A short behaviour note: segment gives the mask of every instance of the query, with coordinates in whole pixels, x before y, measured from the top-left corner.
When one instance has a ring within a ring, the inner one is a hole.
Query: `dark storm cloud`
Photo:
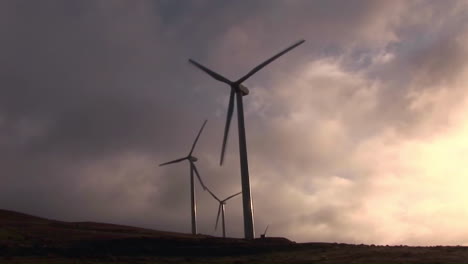
[[[161,41],[166,31],[160,29],[156,5],[150,2],[133,3],[126,1],[101,2],[85,1],[75,4],[69,4],[59,1],[48,1],[40,3],[14,2],[3,3],[3,10],[10,19],[2,28],[3,47],[0,52],[3,59],[0,72],[2,83],[1,107],[3,146],[10,152],[6,155],[15,157],[16,162],[12,164],[5,159],[3,168],[8,168],[12,176],[4,187],[15,190],[13,186],[30,183],[31,187],[24,188],[31,198],[42,192],[49,193],[43,199],[65,190],[72,191],[82,175],[78,172],[84,162],[98,162],[127,151],[152,151],[170,146],[163,139],[175,134],[172,118],[177,112],[186,110],[184,97],[180,98],[181,105],[177,108],[172,107],[183,88],[167,76],[167,70],[176,67],[166,51],[168,43]],[[48,207],[44,204],[39,205],[31,200],[27,207]],[[30,180],[37,177],[45,184],[36,185]],[[3,199],[11,203],[15,203],[14,199]],[[177,49],[176,42],[170,47]]]
[[[4,43],[0,56],[3,60],[1,66],[2,93],[0,110],[3,148],[2,161],[4,176],[4,207],[55,217],[92,217],[108,221],[119,221],[119,216],[128,212],[130,207],[157,206],[156,215],[171,215],[168,211],[186,207],[186,196],[180,194],[187,184],[185,163],[173,171],[162,169],[162,181],[157,177],[156,163],[185,155],[202,120],[214,113],[215,100],[205,100],[207,93],[194,91],[186,77],[195,72],[186,62],[189,55],[199,54],[197,50],[222,29],[222,23],[212,23],[210,19],[202,19],[209,8],[220,8],[215,5],[194,5],[195,14],[190,15],[188,23],[178,17],[180,11],[191,6],[177,6],[175,11],[166,11],[168,3],[148,1],[83,1],[76,3],[53,1],[32,4],[25,2],[4,2],[2,8],[5,22],[1,28]],[[145,199],[135,198],[140,190],[130,186],[149,186],[153,191],[141,194]],[[174,224],[181,213],[177,210],[164,229],[178,229]],[[140,168],[135,168],[131,159],[142,159],[137,163]],[[123,219],[136,219],[134,223],[142,220],[135,215]],[[190,31],[204,34],[191,36]],[[201,25],[212,26],[206,30]],[[146,199],[154,204],[146,204]]]
[[[119,11],[119,7],[100,11],[92,9],[93,5],[81,3],[82,13],[69,17],[66,10],[78,8],[49,2],[53,4],[21,5],[10,11],[17,14],[11,26],[15,31],[6,38],[9,42],[3,50],[7,58],[2,65],[3,94],[2,99],[2,112],[7,118],[18,119],[38,119],[50,123],[48,129],[52,140],[64,143],[101,144],[92,137],[94,133],[97,140],[117,136],[117,143],[123,136],[118,131],[136,128],[129,123],[135,118],[149,121],[147,111],[157,110],[153,108],[144,109],[152,105],[147,101],[149,92],[140,79],[150,75],[148,68],[156,65],[148,57],[153,55],[140,52],[146,45],[154,40],[151,36],[147,37],[137,28],[150,22],[110,15]],[[146,37],[146,42],[132,41]],[[85,137],[76,142],[76,137]],[[55,144],[48,142],[47,147]],[[127,7],[120,7],[122,12]],[[119,118],[124,125],[119,125]]]

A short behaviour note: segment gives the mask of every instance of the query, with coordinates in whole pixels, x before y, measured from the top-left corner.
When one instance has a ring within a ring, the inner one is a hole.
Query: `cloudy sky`
[[[0,0],[0,207],[60,220],[109,222],[190,233],[188,163],[162,167],[156,165],[186,155],[203,119],[209,120],[195,152],[202,177],[218,196],[225,197],[241,190],[236,126],[232,126],[225,166],[218,166],[229,89],[187,63],[187,58],[193,58],[231,79],[237,79],[260,62],[299,39],[306,39],[305,43],[244,82],[251,92],[244,100],[256,233],[261,233],[268,224],[270,236],[284,236],[296,241],[320,241],[360,243],[427,245],[468,245],[468,63],[468,3],[462,0],[435,1],[404,0],[384,1],[358,0],[230,1],[110,0],[54,1]],[[197,185],[199,232],[214,235],[217,203]],[[230,236],[243,237],[241,197],[227,203],[227,231]]]

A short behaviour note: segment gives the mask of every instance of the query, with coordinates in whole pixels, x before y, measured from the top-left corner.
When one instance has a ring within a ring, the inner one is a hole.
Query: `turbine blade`
[[[218,209],[217,217],[215,226],[215,230],[217,230],[217,228],[218,224],[221,211],[221,206],[222,206],[220,202]]]
[[[242,193],[243,192],[239,192],[235,194],[228,197],[221,202],[224,202],[232,198],[233,198],[238,195]]]
[[[228,107],[227,115],[224,133],[222,147],[221,155],[220,160],[220,166],[222,166],[223,165],[224,157],[226,149],[227,143],[228,134],[229,134],[230,125],[232,118],[234,106],[234,101],[235,91],[232,87],[231,90]]]
[[[193,152],[199,138],[207,122],[207,120],[205,120],[193,144],[188,156],[192,156],[191,155]]]
[[[178,159],[175,160],[160,164],[159,166],[162,166],[174,163],[177,163],[187,159],[187,157],[182,158]]]
[[[223,76],[211,70],[195,61],[191,59],[189,59],[189,62],[196,66],[196,67],[200,69],[215,79],[221,82],[223,82],[230,85],[232,82]]]
[[[253,69],[243,77],[236,81],[237,84],[239,84],[243,82],[257,72],[267,65],[269,64],[281,56],[298,46],[302,44],[306,40],[301,40],[282,51],[277,54],[259,65]]]
[[[191,162],[196,175],[200,183],[204,190],[207,190],[207,188],[203,182],[203,180],[202,180],[200,175],[196,167],[194,162],[190,161]]]
[[[210,192],[212,191],[208,188],[205,189],[211,194],[211,196],[219,202],[221,202],[221,200],[212,192]]]

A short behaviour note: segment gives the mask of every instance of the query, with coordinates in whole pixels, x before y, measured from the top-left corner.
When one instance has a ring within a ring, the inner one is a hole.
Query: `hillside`
[[[176,239],[193,238],[190,235],[179,233],[159,231],[135,227],[111,224],[91,222],[66,222],[46,219],[17,212],[0,209],[0,244],[16,245],[34,241],[44,243],[68,243],[76,241],[116,239],[142,237],[166,239]]]
[[[437,247],[373,246],[330,243],[295,243],[283,238],[271,238],[248,241],[241,239],[225,239],[204,235],[193,235],[153,230],[127,226],[90,222],[66,222],[47,219],[6,210],[0,210],[0,263],[165,263],[345,263],[465,263],[468,258],[468,247]]]

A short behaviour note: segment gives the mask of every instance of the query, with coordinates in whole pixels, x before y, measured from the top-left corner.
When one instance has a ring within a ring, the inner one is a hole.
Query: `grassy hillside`
[[[51,220],[6,210],[0,210],[0,263],[466,263],[468,259],[468,247],[439,247],[373,246],[330,243],[295,243],[283,238],[271,238],[248,241],[241,239],[225,239],[204,235],[193,235],[159,231],[127,226],[90,222],[67,222]]]

